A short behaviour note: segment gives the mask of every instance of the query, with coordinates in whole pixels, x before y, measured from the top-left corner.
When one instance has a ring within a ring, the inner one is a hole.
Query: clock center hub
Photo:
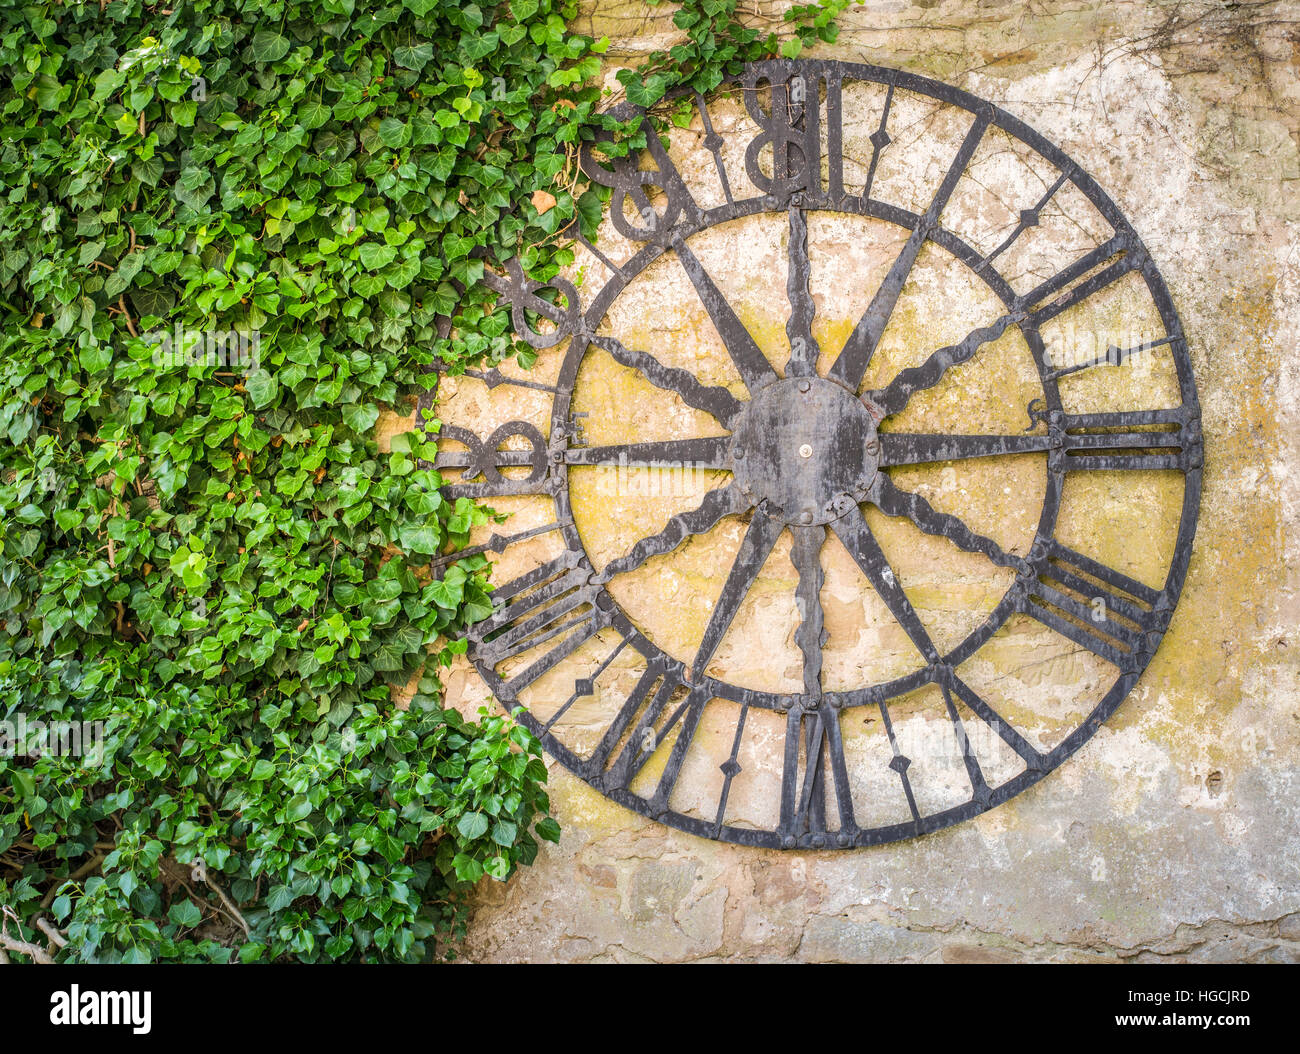
[[[866,406],[843,386],[820,378],[788,378],[768,385],[756,393],[734,430],[731,450],[737,484],[756,503],[766,500],[771,511],[792,525],[827,524],[864,498],[877,472],[879,448],[876,423]]]

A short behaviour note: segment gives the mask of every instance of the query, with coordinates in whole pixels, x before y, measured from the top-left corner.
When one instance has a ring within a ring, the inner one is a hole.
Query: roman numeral
[[[646,135],[646,149],[656,166],[655,170],[641,170],[639,156],[611,158],[607,166],[595,157],[594,151],[613,136],[606,132],[593,143],[583,143],[580,152],[580,167],[589,178],[613,191],[607,215],[619,232],[629,240],[666,245],[684,212],[692,221],[700,216],[699,208],[674,164],[660,142],[657,132],[647,117],[641,123]],[[647,187],[658,187],[664,191],[663,213],[652,206],[646,191]],[[640,223],[629,223],[624,211],[629,198]]]
[[[1042,556],[1033,562],[1037,577],[1030,581],[1027,591],[1019,598],[1016,608],[1126,672],[1141,667],[1156,636],[1164,630],[1160,592],[1053,540],[1045,545]]]
[[[1200,466],[1202,457],[1199,429],[1184,407],[1171,409],[1087,414],[1062,414],[1053,422],[1063,434],[1063,441],[1054,465],[1067,470],[1147,470],[1172,469],[1185,471]]]
[[[1162,346],[1184,342],[1181,337],[1167,336],[1122,349],[1116,345],[1110,345],[1104,353],[1083,361],[1066,362],[1056,366],[1048,375],[1049,380],[1058,380],[1063,377],[1099,366],[1120,366],[1137,356],[1151,352]]]
[[[1145,255],[1134,246],[1132,238],[1126,234],[1117,234],[1105,243],[1080,258],[1017,300],[1017,309],[1025,313],[1026,321],[1033,326],[1039,326],[1063,313],[1133,271],[1141,268],[1145,262]]]
[[[1024,231],[1039,224],[1042,212],[1057,192],[1072,175],[1072,170],[1064,170],[1040,198],[1034,206],[1021,211],[1017,225],[1004,241],[985,257],[976,269],[977,273],[983,270],[1010,247]]]
[[[609,613],[595,602],[601,587],[590,582],[591,569],[577,552],[570,551],[499,588],[493,597],[505,603],[497,612],[468,631],[479,660],[492,668],[553,640],[553,647],[504,684],[499,693],[515,701],[520,691],[537,680],[611,622]]]
[[[835,789],[835,801],[839,817],[838,834],[851,839],[857,828],[852,806],[851,790],[837,711],[823,705],[816,712],[795,707],[788,713],[782,783],[779,831],[788,846],[800,841],[818,848],[825,846],[830,836],[826,817],[828,775]]]
[[[655,791],[649,799],[654,811],[666,811],[687,750],[692,741],[709,696],[701,687],[686,685],[680,674],[680,668],[666,659],[657,657],[650,660],[644,673],[616,715],[592,755],[584,762],[582,775],[603,792],[620,791],[631,793],[630,787],[666,739],[677,729],[677,735]],[[684,687],[689,688],[683,698],[680,690]]]
[[[550,532],[573,525],[571,520],[558,520],[554,522],[508,535],[493,533],[486,542],[479,545],[469,547],[445,554],[430,561],[429,568],[433,569],[483,553],[503,553],[510,546]]]
[[[797,165],[787,158],[787,175],[801,175],[803,184],[801,206],[807,208],[825,207],[840,201],[845,195],[843,183],[843,127],[842,78],[838,72],[828,71],[824,73],[799,73],[789,83],[790,102],[794,107],[802,106],[802,112],[796,128],[787,130],[788,140],[800,157]],[[825,183],[822,177],[822,157],[828,162]],[[823,119],[821,92],[823,85],[826,93]],[[823,124],[825,132],[825,143],[823,149]],[[774,149],[778,139],[774,135]]]
[[[462,469],[461,481],[443,486],[443,493],[451,500],[461,497],[477,498],[541,494],[551,491],[546,441],[535,425],[522,421],[511,421],[500,426],[484,440],[480,440],[472,431],[454,426],[444,426],[438,436],[439,440],[451,440],[466,445],[465,451],[443,450],[438,452],[432,465],[435,470]],[[515,436],[522,436],[528,442],[528,449],[500,449],[504,443]],[[530,471],[525,478],[504,477],[500,470],[509,467],[527,467]],[[483,482],[469,482],[478,479]]]

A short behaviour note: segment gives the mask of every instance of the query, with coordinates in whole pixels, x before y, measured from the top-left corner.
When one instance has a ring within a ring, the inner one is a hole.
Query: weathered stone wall
[[[556,764],[551,789],[564,838],[507,885],[486,887],[469,931],[469,957],[480,960],[947,960],[1300,959],[1300,641],[1300,478],[1295,471],[1300,419],[1300,4],[948,0],[910,5],[899,0],[846,11],[839,41],[817,55],[903,68],[967,89],[1024,119],[1098,178],[1152,250],[1185,325],[1201,395],[1206,446],[1203,503],[1190,573],[1168,636],[1127,702],[1074,758],[1026,793],[975,820],[914,841],[845,852],[769,852],[718,844],[669,830],[607,801]],[[1141,580],[1162,575],[1172,549],[1180,481],[1072,482],[1060,528],[1080,547]],[[982,675],[1022,726],[1048,746],[1076,724],[1104,687],[1088,653],[1025,632],[1002,637]],[[618,582],[617,600],[665,651],[689,659],[743,527],[730,522],[663,565]],[[1006,586],[974,557],[875,514],[869,518],[920,613],[950,645],[988,612]],[[713,668],[741,684],[778,691],[798,690],[789,536],[771,557]],[[665,260],[655,280],[623,295],[610,322],[628,346],[654,346],[715,384],[734,384],[728,361],[682,274]],[[821,346],[837,350],[905,236],[882,225],[828,218],[812,231]],[[1013,463],[895,477],[1018,553],[1032,539],[1042,484],[1037,472]],[[574,395],[593,442],[719,433],[716,423],[594,356]],[[746,309],[744,320],[769,358],[784,361],[784,302],[762,291],[774,273],[784,289],[783,230],[756,222],[713,233],[695,250]],[[827,683],[853,681],[871,655],[873,681],[894,675],[906,642],[840,550],[827,569]],[[595,477],[573,473],[574,519],[599,566],[717,483],[705,473],[663,497],[600,495]],[[928,394],[910,422],[940,423],[960,411],[974,431],[1020,431],[1032,376],[1009,335],[998,367]],[[943,299],[918,297],[892,325],[874,368],[889,373],[990,318],[987,292],[955,297],[937,258],[924,281],[947,282]],[[546,393],[446,380],[442,418],[482,433],[513,417],[547,425]],[[582,29],[613,37],[612,64],[673,42],[670,9],[597,0],[583,9]],[[1141,303],[1120,289],[1081,324],[1103,334],[1143,327]],[[1136,376],[1105,381],[1131,400],[1167,400],[1170,364],[1157,356]],[[462,662],[446,677],[448,701],[470,713],[489,699],[478,673]],[[545,501],[495,501],[517,531],[546,521]],[[975,228],[1004,221],[978,193],[950,208]],[[525,554],[506,553],[493,575],[504,582],[546,555],[544,541]],[[548,714],[572,691],[569,685],[536,685],[529,704]],[[924,172],[897,172],[897,194],[924,194]],[[737,798],[761,820],[765,792],[757,785]],[[560,356],[542,355],[534,379],[553,379]],[[754,23],[774,22],[782,4],[755,4]],[[731,733],[717,728],[715,755],[725,759]],[[898,719],[924,722],[920,701]]]

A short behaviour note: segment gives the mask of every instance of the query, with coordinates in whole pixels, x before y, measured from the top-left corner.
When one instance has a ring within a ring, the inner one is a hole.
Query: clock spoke
[[[823,705],[821,674],[826,633],[820,595],[825,578],[821,562],[821,551],[826,539],[826,527],[818,525],[792,527],[793,543],[790,557],[797,571],[796,604],[801,619],[794,636],[803,658],[804,703],[804,769],[801,788],[795,801],[792,780],[789,811],[794,819],[787,826],[795,837],[809,832],[815,836],[826,832],[826,782],[828,775],[834,781],[841,831],[846,832],[855,827],[847,770],[836,716]],[[797,727],[791,734],[799,735]]]
[[[1051,449],[1052,439],[1051,435],[965,435],[898,433],[882,433],[878,436],[881,446],[879,464],[881,468],[904,465],[935,463],[1023,453],[1046,452]]]
[[[627,554],[612,561],[593,577],[594,582],[604,584],[616,576],[639,568],[651,557],[666,554],[676,548],[686,537],[707,532],[726,516],[743,512],[748,506],[748,499],[744,497],[739,487],[733,484],[709,490],[696,508],[673,516],[661,531],[638,541]]]
[[[824,526],[791,527],[793,538],[791,557],[797,572],[796,603],[801,622],[795,632],[795,639],[803,658],[804,693],[813,701],[821,698],[822,649],[826,639],[820,593],[825,578],[820,555],[826,536]]]
[[[860,507],[856,505],[841,517],[831,523],[831,527],[924,658],[931,663],[939,661],[938,652],[905,593],[868,525]]]
[[[805,212],[800,208],[792,206],[789,211],[789,232],[787,292],[790,305],[790,314],[786,328],[792,352],[785,369],[786,377],[815,376],[820,350],[811,330],[814,315],[814,305],[809,286],[811,270],[808,249],[808,233]]]
[[[721,436],[570,448],[564,452],[565,463],[570,466],[587,466],[617,463],[639,468],[688,468],[718,470],[729,470],[731,436]]]
[[[864,397],[883,410],[886,416],[901,412],[912,395],[918,391],[934,387],[940,382],[951,368],[969,361],[982,346],[1000,338],[1007,329],[1022,316],[1015,314],[1005,314],[988,326],[975,329],[958,343],[941,348],[934,352],[920,365],[904,369],[883,389],[870,392]]]
[[[855,391],[859,386],[924,243],[937,227],[940,216],[989,125],[990,118],[986,112],[981,112],[976,117],[942,182],[925,212],[920,216],[907,241],[827,375]]]
[[[609,353],[619,364],[635,369],[655,386],[675,393],[687,404],[710,414],[726,427],[733,421],[744,405],[721,386],[706,386],[686,370],[665,365],[648,352],[627,348],[614,337],[595,336],[590,339],[592,344]]]
[[[959,548],[971,552],[981,553],[997,565],[1024,572],[1029,565],[1023,558],[1007,553],[992,539],[974,532],[958,517],[937,511],[919,494],[899,489],[884,472],[878,474],[872,488],[870,500],[888,515],[906,517],[919,529],[925,533],[946,538]]]
[[[673,243],[676,253],[707,311],[742,379],[751,393],[777,379],[777,374],[731,306],[703,266],[679,236]]]
[[[690,679],[695,680],[704,676],[707,667],[783,529],[783,524],[768,512],[765,504],[759,504],[754,513],[704,632],[701,643],[691,666]]]

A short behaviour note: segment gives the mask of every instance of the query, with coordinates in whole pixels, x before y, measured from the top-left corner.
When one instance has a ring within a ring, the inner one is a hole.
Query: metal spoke
[[[1051,435],[961,435],[901,433],[881,433],[877,436],[882,447],[878,463],[881,468],[894,466],[943,462],[1005,455],[1049,451],[1053,441]]]
[[[1027,571],[1030,565],[1022,558],[1005,552],[995,541],[973,531],[958,517],[936,511],[921,495],[899,489],[883,471],[876,476],[869,499],[888,515],[905,517],[924,533],[944,537],[963,550],[983,554],[995,564],[1021,571]]]
[[[635,369],[657,387],[676,393],[686,404],[711,414],[725,426],[729,426],[744,405],[721,386],[705,386],[686,370],[665,365],[647,352],[627,348],[614,337],[593,336],[590,343],[609,353],[619,364]]]
[[[671,552],[688,536],[701,534],[711,529],[726,516],[740,513],[748,507],[748,499],[743,496],[739,487],[733,483],[709,491],[695,509],[673,516],[661,531],[638,541],[627,554],[610,562],[599,572],[593,576],[593,582],[604,584],[616,576],[638,568],[652,557]]]
[[[811,699],[821,699],[822,648],[825,643],[824,614],[820,599],[820,592],[824,582],[824,573],[819,556],[827,535],[823,526],[792,527],[793,543],[790,557],[797,571],[796,603],[801,621],[795,633],[795,640],[803,656],[804,693]]]
[[[691,667],[690,679],[695,680],[704,676],[707,667],[783,529],[783,525],[761,503],[756,509],[714,608]]]
[[[989,114],[981,112],[976,117],[963,143],[929,206],[921,216],[903,248],[829,372],[829,377],[856,391],[859,386],[924,243],[937,226],[939,218],[989,124]]]
[[[1023,316],[1008,314],[1001,317],[989,326],[975,329],[959,343],[941,348],[933,353],[919,366],[903,369],[885,389],[869,392],[865,397],[882,409],[888,415],[899,413],[915,392],[933,387],[938,384],[952,367],[967,362],[980,347],[1001,337],[1008,328]]]
[[[751,393],[778,378],[776,373],[728,302],[699,261],[679,237],[673,242],[678,258],[695,287],[743,381]]]
[[[569,448],[564,453],[565,464],[572,466],[585,466],[617,463],[636,468],[683,468],[727,470],[731,463],[730,454],[731,436],[720,436]]]
[[[792,206],[789,211],[789,232],[787,292],[790,305],[790,315],[786,328],[791,347],[791,354],[785,369],[786,377],[815,376],[820,349],[812,334],[811,328],[814,315],[814,306],[809,286],[810,266],[806,217],[802,209]]]
[[[830,525],[832,529],[889,608],[892,614],[927,661],[933,663],[940,659],[937,651],[870,529],[860,507],[855,506]]]

